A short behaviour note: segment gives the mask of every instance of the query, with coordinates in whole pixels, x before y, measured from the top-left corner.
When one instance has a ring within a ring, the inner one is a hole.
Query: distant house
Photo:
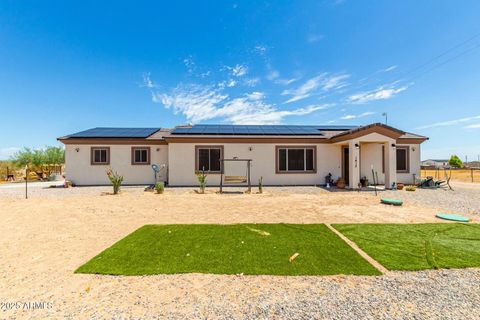
[[[422,167],[441,168],[445,168],[449,167],[449,160],[447,159],[428,159],[423,161],[422,160],[421,165]]]
[[[428,137],[405,132],[383,124],[377,123],[364,126],[330,126],[254,125],[205,125],[179,126],[172,129],[150,128],[96,128],[65,136],[58,139],[66,145],[66,178],[77,185],[103,185],[109,183],[105,171],[110,166],[125,177],[124,184],[154,184],[155,178],[151,165],[156,164],[161,169],[156,178],[173,186],[197,186],[196,170],[205,170],[208,175],[208,185],[219,185],[221,171],[226,175],[237,176],[245,175],[245,163],[223,163],[221,159],[251,159],[251,180],[254,185],[261,176],[265,185],[320,185],[325,183],[325,176],[331,173],[334,180],[342,177],[351,188],[357,188],[361,178],[365,177],[372,183],[372,168],[378,175],[378,182],[390,187],[393,182],[412,183],[413,175],[420,176],[421,145]]]

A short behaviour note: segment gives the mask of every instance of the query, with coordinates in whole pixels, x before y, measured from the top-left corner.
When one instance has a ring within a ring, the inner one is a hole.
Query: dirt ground
[[[480,169],[460,169],[448,170],[445,173],[445,170],[441,169],[436,170],[432,169],[421,169],[421,177],[424,178],[428,176],[434,177],[435,179],[442,180],[446,180],[445,174],[451,175],[452,181],[456,181],[480,184]]]
[[[107,195],[102,193],[52,197],[35,197],[27,200],[9,197],[0,197],[0,258],[0,303],[23,302],[47,302],[49,307],[33,310],[0,310],[0,317],[25,317],[42,318],[48,316],[59,318],[126,318],[159,315],[186,317],[202,317],[216,315],[220,309],[211,308],[234,307],[240,289],[242,297],[258,297],[274,286],[281,286],[284,296],[268,297],[279,303],[290,289],[296,294],[309,289],[315,277],[262,277],[238,279],[232,276],[184,275],[141,277],[119,277],[73,274],[75,269],[109,246],[145,224],[216,223],[410,223],[441,222],[433,216],[439,209],[410,202],[401,207],[382,206],[372,192],[335,193],[314,187],[288,192],[282,189],[266,188],[265,194],[217,194],[211,189],[204,195],[196,194],[192,189],[167,189],[165,194],[159,195],[135,189],[127,189],[119,196]],[[330,287],[339,281],[348,281],[353,287],[359,277],[340,277],[326,277]],[[243,314],[248,306],[243,304],[237,315]],[[216,290],[214,298],[210,297],[212,290]],[[470,215],[474,220],[478,222],[478,216]]]

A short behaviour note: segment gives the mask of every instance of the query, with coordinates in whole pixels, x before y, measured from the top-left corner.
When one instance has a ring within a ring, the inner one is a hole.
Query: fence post
[[[473,168],[471,168],[471,180],[472,184],[474,181],[473,172]]]

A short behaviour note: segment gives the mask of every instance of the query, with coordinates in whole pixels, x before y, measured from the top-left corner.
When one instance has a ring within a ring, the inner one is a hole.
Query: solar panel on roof
[[[323,135],[321,131],[345,131],[358,127],[356,126],[334,126],[294,125],[196,125],[186,128],[184,127],[176,128],[170,133],[173,135],[177,134],[194,135],[316,135],[320,136]]]
[[[146,138],[161,129],[159,128],[94,128],[91,129],[72,134],[66,137],[73,138]]]

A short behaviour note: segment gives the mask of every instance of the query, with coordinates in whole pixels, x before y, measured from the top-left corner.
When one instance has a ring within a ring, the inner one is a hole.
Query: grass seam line
[[[324,224],[333,232],[338,236],[360,255],[368,262],[383,274],[387,273],[390,271],[386,268],[376,260],[374,259],[364,251],[354,242],[348,238],[330,224]]]

